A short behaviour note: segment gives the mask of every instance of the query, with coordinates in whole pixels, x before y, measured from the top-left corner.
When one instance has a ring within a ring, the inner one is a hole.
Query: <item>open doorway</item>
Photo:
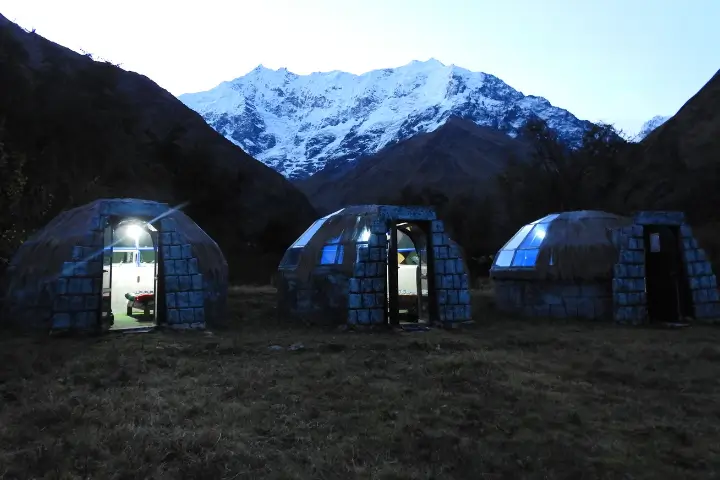
[[[158,265],[157,230],[150,224],[138,219],[116,219],[105,228],[105,242],[101,321],[112,317],[111,330],[119,330],[142,327],[152,327],[157,323],[156,304],[157,277]]]
[[[387,314],[388,321],[391,325],[410,324],[425,324],[430,322],[428,271],[428,237],[429,225],[419,225],[426,222],[413,223],[400,221],[392,225],[388,233],[387,278],[388,291]]]
[[[645,225],[643,233],[645,252],[646,294],[648,318],[651,323],[686,323],[693,315],[692,300],[688,282],[683,266],[682,252],[679,235],[679,228],[665,225]]]

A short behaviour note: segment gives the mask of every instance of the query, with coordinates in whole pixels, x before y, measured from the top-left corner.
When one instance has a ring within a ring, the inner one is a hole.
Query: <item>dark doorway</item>
[[[432,250],[430,245],[429,222],[407,222],[399,221],[391,225],[388,235],[387,270],[387,315],[388,323],[392,325],[411,323],[429,323],[434,312],[432,298],[434,298],[434,276],[431,272],[431,264]]]
[[[645,251],[646,283],[646,293],[648,317],[651,323],[675,323],[684,322],[693,315],[691,297],[688,282],[683,267],[682,250],[679,237],[679,228],[665,225],[646,225],[643,232]]]

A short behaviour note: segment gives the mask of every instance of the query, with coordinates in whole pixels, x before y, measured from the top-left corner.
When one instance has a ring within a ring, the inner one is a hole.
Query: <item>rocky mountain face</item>
[[[645,122],[638,133],[632,140],[637,142],[641,141],[645,138],[652,132],[668,120],[671,116],[660,116],[658,115]]]
[[[24,30],[0,15],[0,178],[0,205],[3,211],[0,227],[5,254],[24,235],[42,226],[59,211],[103,197],[136,197],[176,204],[190,202],[184,210],[220,244],[231,266],[231,276],[238,281],[268,280],[285,248],[315,219],[315,212],[303,194],[281,175],[253,158],[207,125],[203,118],[145,76],[125,71],[111,64],[93,60]]]
[[[720,265],[720,213],[717,207],[720,203],[720,116],[720,71],[718,71],[679,111],[629,150],[623,160],[626,170],[623,181],[618,184],[613,194],[624,204],[636,208],[673,209],[684,210],[702,237],[704,248],[709,250],[717,265]]]
[[[385,147],[375,154],[334,169],[327,168],[309,177],[294,182],[298,188],[305,193],[320,213],[328,213],[350,204],[376,203],[383,198],[393,198],[407,186],[420,190],[427,188],[450,197],[460,194],[484,194],[494,186],[491,181],[513,159],[520,161],[530,156],[530,147],[526,141],[508,136],[498,129],[478,126],[475,122],[451,116],[445,123],[432,132],[424,133]]]
[[[373,155],[388,146],[420,134],[435,131],[451,117],[463,118],[479,126],[493,128],[514,138],[528,119],[535,116],[544,119],[570,145],[577,144],[591,123],[578,119],[566,110],[553,106],[545,98],[522,94],[493,75],[468,70],[432,59],[425,62],[414,61],[402,67],[378,70],[358,75],[338,71],[298,75],[284,69],[272,70],[260,66],[244,76],[221,84],[210,91],[180,95],[180,100],[199,113],[217,131],[255,157],[291,179],[301,179],[328,167],[333,170],[346,163]]]
[[[709,207],[713,194],[720,200],[718,184],[720,169],[720,71],[718,71],[677,113],[653,131],[628,153],[629,157],[626,163],[628,171],[628,180],[633,179],[633,185],[624,185],[628,200],[655,203],[659,209],[671,207],[689,209]]]

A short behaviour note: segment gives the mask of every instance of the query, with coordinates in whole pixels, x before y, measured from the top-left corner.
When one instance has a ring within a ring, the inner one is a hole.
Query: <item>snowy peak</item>
[[[657,115],[659,116],[655,116],[643,124],[639,132],[632,140],[636,142],[642,141],[646,137],[653,131],[659,127],[672,117],[668,116],[661,116]]]
[[[567,111],[553,106],[544,98],[524,95],[493,75],[475,72],[431,58],[425,61],[413,61],[400,67],[375,70],[359,75],[336,71],[297,75],[284,68],[273,70],[260,65],[247,74],[205,92],[180,95],[180,100],[199,113],[214,129],[258,159],[290,178],[300,178],[310,175],[330,164],[338,164],[374,154],[384,147],[420,133],[434,131],[451,116],[461,117],[482,126],[495,128],[515,137],[526,121],[533,117],[541,117],[570,144],[578,143],[589,122],[579,120]]]

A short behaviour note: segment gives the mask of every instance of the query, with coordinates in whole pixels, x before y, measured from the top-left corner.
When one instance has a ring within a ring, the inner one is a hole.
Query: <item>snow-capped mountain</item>
[[[179,99],[202,116],[216,130],[250,154],[290,178],[303,178],[323,168],[330,162],[334,164],[374,154],[385,146],[421,133],[434,131],[452,116],[468,119],[479,125],[496,128],[514,137],[526,121],[533,116],[541,117],[570,144],[576,144],[590,123],[578,119],[566,110],[552,106],[545,98],[522,94],[493,75],[471,71],[452,65],[447,66],[434,59],[423,62],[415,61],[401,67],[376,70],[360,75],[338,71],[297,75],[284,68],[273,70],[259,66],[244,76],[221,84],[209,91],[180,95]]]
[[[638,142],[642,141],[646,137],[654,130],[666,122],[671,116],[661,116],[657,115],[659,116],[655,116],[643,124],[639,132],[633,139],[633,141]]]

